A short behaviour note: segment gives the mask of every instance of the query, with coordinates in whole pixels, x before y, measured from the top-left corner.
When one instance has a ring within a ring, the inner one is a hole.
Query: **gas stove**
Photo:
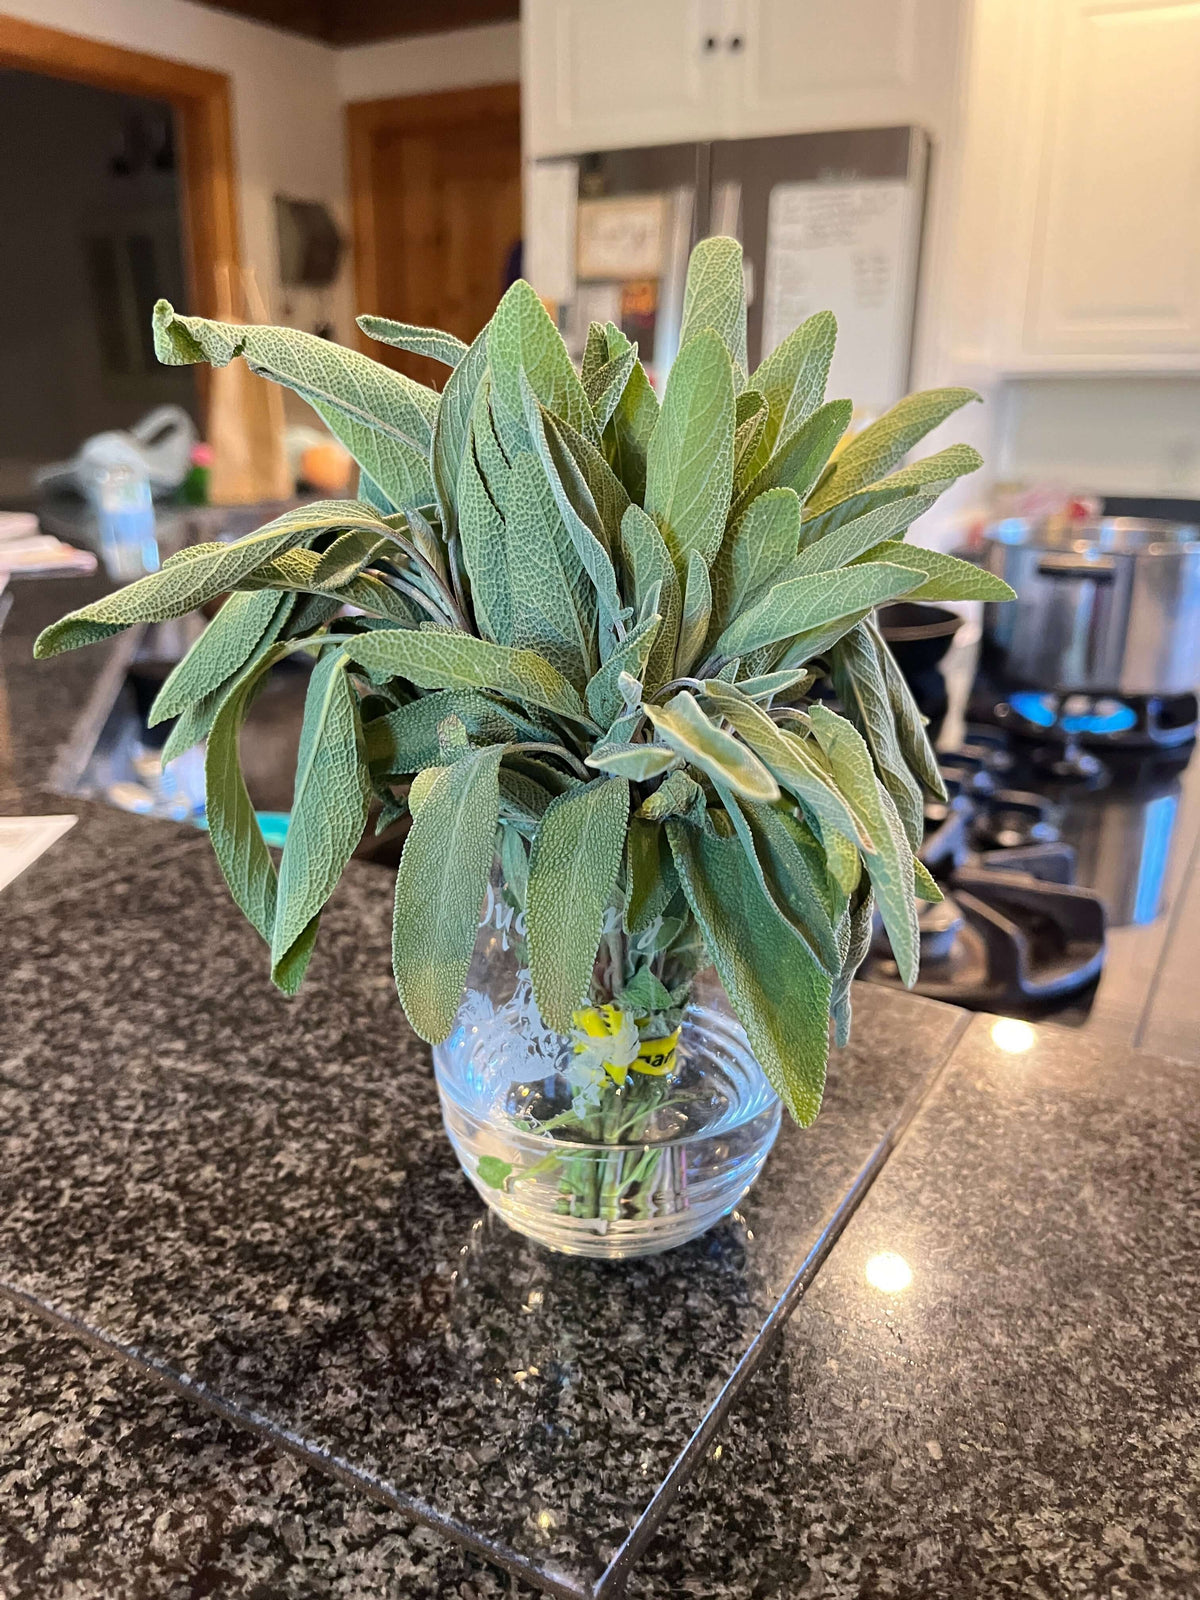
[[[1085,1018],[1104,962],[1106,927],[1153,921],[1162,911],[1163,886],[1178,808],[1179,779],[1195,748],[1197,709],[1195,696],[1144,697],[999,694],[983,685],[971,699],[962,744],[938,756],[950,799],[926,807],[926,832],[919,855],[943,889],[944,901],[920,908],[921,972],[915,992],[966,1007],[1021,1016],[1070,1013],[1069,1021]],[[898,987],[900,978],[880,924],[862,977]]]

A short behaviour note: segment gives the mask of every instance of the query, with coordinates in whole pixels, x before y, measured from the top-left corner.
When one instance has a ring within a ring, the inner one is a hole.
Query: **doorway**
[[[239,261],[237,202],[233,155],[230,84],[227,75],[0,15],[0,70],[11,87],[24,79],[61,94],[80,84],[92,90],[92,115],[102,115],[96,107],[120,100],[123,126],[107,152],[112,164],[105,174],[117,183],[123,166],[131,169],[132,182],[152,195],[151,211],[162,210],[152,192],[170,162],[177,218],[174,250],[161,234],[161,216],[129,219],[129,225],[104,240],[104,228],[89,234],[97,243],[79,245],[85,264],[79,294],[89,301],[99,296],[116,314],[107,320],[99,359],[110,387],[129,389],[131,372],[149,368],[140,307],[154,279],[177,277],[181,304],[196,314],[218,316],[222,275]],[[204,402],[207,373],[200,369],[192,380]],[[76,433],[92,424],[81,417],[72,427]],[[106,426],[118,425],[120,418],[110,409]]]
[[[354,104],[347,107],[358,310],[446,330],[469,342],[487,322],[508,283],[520,273],[521,167],[519,88],[513,84]],[[431,359],[399,351],[359,337],[362,349],[421,382],[441,387],[446,368]]]
[[[0,498],[27,498],[35,467],[72,455],[82,440],[103,430],[128,427],[156,406],[171,402],[197,413],[193,369],[164,367],[154,358],[151,312],[159,295],[187,304],[174,113],[167,102],[36,74],[0,69],[0,145],[7,157],[0,172],[0,337]]]

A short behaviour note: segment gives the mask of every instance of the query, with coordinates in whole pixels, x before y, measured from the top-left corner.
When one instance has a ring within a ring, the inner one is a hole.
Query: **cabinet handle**
[[[715,35],[706,35],[703,41],[703,49],[705,53],[712,53],[717,50],[719,42]]]
[[[738,34],[734,34],[728,39],[727,44],[729,51],[733,53],[737,53],[741,51],[744,45],[744,40],[742,36]]]

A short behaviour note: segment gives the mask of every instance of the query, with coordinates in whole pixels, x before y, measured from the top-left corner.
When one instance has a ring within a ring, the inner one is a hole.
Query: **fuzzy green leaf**
[[[356,577],[373,561],[390,551],[392,557],[404,560],[403,555],[396,542],[390,535],[384,536],[361,530],[340,534],[318,557],[313,570],[314,587],[321,590],[334,590]]]
[[[795,329],[763,361],[751,377],[749,386],[765,395],[769,410],[767,425],[759,450],[765,462],[779,439],[788,439],[823,403],[837,332],[836,320],[830,311],[817,312]]]
[[[853,725],[821,704],[812,705],[810,712],[814,733],[831,766],[837,785],[865,818],[874,846],[863,851],[901,979],[909,988],[916,980],[919,962],[919,936],[913,886],[912,852],[890,796],[877,779],[869,748]]]
[[[599,433],[582,385],[558,331],[532,286],[520,279],[505,292],[489,325],[487,343],[493,390],[500,411],[496,423],[510,453],[529,445],[525,424],[526,416],[520,376],[523,372],[539,403],[580,433],[598,442]]]
[[[635,503],[642,504],[645,498],[648,447],[659,415],[659,401],[640,361],[635,360],[628,380],[605,429],[604,440],[606,451],[614,469]],[[614,325],[608,324],[609,357],[617,357],[630,343]]]
[[[875,636],[862,623],[850,631],[830,652],[831,678],[844,711],[869,746],[878,776],[895,803],[912,849],[918,848],[924,835],[924,814],[922,793],[901,749],[884,673],[876,648]]]
[[[232,324],[176,314],[168,302],[160,299],[154,309],[154,343],[159,360],[171,366],[205,361],[223,367],[240,354],[251,370],[292,390],[308,401],[379,487],[397,506],[422,505],[434,499],[428,460],[439,397],[431,390],[349,348],[296,329]]]
[[[675,668],[676,676],[687,676],[699,657],[708,634],[712,611],[712,594],[707,566],[699,554],[693,551],[688,560],[685,591]]]
[[[687,271],[680,337],[681,349],[695,335],[705,329],[712,329],[721,340],[738,374],[737,388],[744,386],[747,368],[747,316],[741,244],[736,240],[726,237],[710,237],[699,242],[692,251]]]
[[[836,400],[821,406],[791,435],[770,458],[739,497],[733,508],[730,520],[735,523],[749,505],[760,495],[775,487],[791,488],[804,503],[826,466],[833,450],[849,424],[853,410],[850,400]]]
[[[919,899],[931,904],[942,903],[944,897],[934,878],[921,860],[914,856],[914,892]]]
[[[760,707],[731,692],[724,701],[716,701],[721,713],[747,743],[757,752],[782,787],[795,796],[818,823],[829,853],[831,870],[846,893],[852,891],[857,876],[850,871],[846,856],[829,852],[830,834],[838,834],[856,848],[874,848],[868,827],[853,810],[832,776],[806,747],[806,742],[780,728]]]
[[[706,809],[705,792],[685,771],[679,769],[670,772],[659,787],[648,796],[637,813],[638,817],[648,821],[659,822],[671,816],[685,816],[698,821],[703,818]]]
[[[575,687],[582,689],[596,669],[595,652],[596,608],[577,552],[564,525],[542,466],[532,453],[524,450],[513,460],[506,512],[506,541],[512,604],[512,645],[534,649],[559,670]]]
[[[363,313],[356,318],[357,325],[369,338],[389,346],[434,359],[454,369],[468,352],[468,346],[452,334],[433,328],[399,322],[389,318]]]
[[[842,1049],[849,1043],[851,1020],[851,985],[854,975],[868,954],[872,940],[874,904],[873,894],[868,883],[857,904],[851,907],[847,916],[846,951],[841,975],[834,986],[831,1007],[835,1028],[835,1044]]]
[[[573,456],[556,430],[552,416],[540,406],[528,381],[520,374],[519,385],[526,403],[525,417],[534,450],[540,460],[569,537],[595,589],[601,625],[600,656],[605,660],[614,643],[616,626],[623,607],[600,513]]]
[[[450,630],[433,632],[387,629],[374,631],[353,641],[347,651],[364,669],[406,679],[418,687],[430,689],[486,689],[592,726],[575,688],[542,657],[529,650],[515,650]]]
[[[664,706],[645,705],[645,710],[658,735],[689,762],[708,774],[715,781],[724,784],[741,798],[769,801],[779,798],[778,784],[751,749],[714,725],[687,691],[681,691]]]
[[[615,412],[637,359],[637,347],[631,343],[628,348],[606,361],[584,380],[584,387],[598,427],[604,429]]]
[[[276,914],[272,936],[272,963],[275,971],[288,964],[296,943],[327,901],[364,832],[371,793],[356,699],[347,678],[345,654],[331,649],[314,668],[307,692],[288,833],[279,870]]]
[[[898,564],[889,571],[881,562],[865,567],[857,566],[790,579],[775,584],[762,599],[735,619],[718,639],[714,652],[721,657],[743,656],[748,652],[793,637],[862,610],[885,603],[916,588],[921,581],[920,575]],[[859,576],[871,572],[871,580],[863,583]]]
[[[293,591],[334,600],[336,606],[352,605],[373,616],[385,619],[400,626],[411,627],[427,615],[403,594],[378,577],[368,573],[361,573],[344,581],[336,587],[325,587],[318,581],[322,557],[308,549],[297,548],[286,551],[261,567],[240,583],[237,588],[248,590]]]
[[[849,564],[887,540],[894,540],[934,503],[936,495],[913,495],[900,497],[846,522],[835,530],[813,541],[803,536],[803,547],[789,569],[788,576],[798,576],[813,572],[825,571]]]
[[[432,764],[439,759],[438,725],[450,714],[461,719],[473,744],[482,745],[544,739],[546,731],[484,694],[471,691],[441,691],[423,695],[389,713],[366,723],[363,730],[369,767],[375,774],[401,777]]]
[[[498,774],[502,748],[496,746],[472,752],[439,773],[424,796],[405,842],[396,881],[393,932],[393,964],[398,992],[413,1030],[429,1043],[438,1043],[451,1032],[464,989],[494,853],[499,811]]]
[[[873,623],[867,623],[867,628],[873,640],[878,663],[883,676],[899,739],[908,766],[936,801],[945,802],[948,798],[944,782],[920,712],[909,687],[888,645]]]
[[[756,475],[766,458],[761,449],[761,442],[765,436],[769,415],[766,398],[757,391],[745,388],[737,397],[735,413],[734,470],[734,496],[738,497]]]
[[[656,525],[641,507],[632,504],[622,519],[621,532],[622,564],[635,605],[640,611],[653,589],[658,588],[656,607],[661,620],[644,676],[645,685],[650,693],[673,676],[682,607],[679,579],[664,540]]]
[[[914,601],[975,600],[993,602],[1014,600],[1017,594],[1010,586],[991,572],[972,563],[926,548],[888,540],[877,546],[866,556],[855,563],[856,570],[863,570],[877,562],[907,567],[915,574],[925,574],[924,580],[905,597]]]
[[[801,528],[801,503],[792,489],[776,488],[757,496],[725,538],[712,569],[713,615],[710,631],[715,639],[744,608],[745,602],[776,580],[796,554]]]
[[[212,845],[233,898],[245,916],[269,945],[275,920],[277,881],[276,868],[263,838],[242,774],[238,757],[238,736],[258,680],[280,654],[277,646],[263,660],[245,672],[223,702],[209,732],[206,756],[206,819]]]
[[[639,681],[643,680],[662,619],[655,613],[642,620],[615,649],[605,664],[588,683],[586,690],[586,704],[593,719],[602,727],[608,727],[621,714],[624,704],[619,682],[620,677],[624,673]]]
[[[758,1061],[794,1118],[805,1127],[817,1116],[823,1092],[828,1045],[831,984],[798,940],[784,938],[779,913],[766,897],[738,839],[721,837],[672,819],[666,826],[679,878],[704,936],[705,944]]]
[[[448,379],[440,399],[431,443],[431,465],[445,538],[450,539],[457,528],[458,488],[462,461],[469,446],[470,422],[477,393],[487,365],[487,332],[486,327],[475,339]]]
[[[840,952],[826,905],[809,872],[808,867],[784,821],[782,811],[773,806],[742,803],[722,788],[717,789],[764,895],[777,912],[784,927],[802,943],[808,955],[831,980],[840,970]]]
[[[457,515],[463,562],[471,588],[471,599],[478,631],[486,638],[501,645],[512,643],[512,597],[509,579],[506,524],[485,483],[476,454],[472,426],[463,452],[456,488]]]
[[[837,459],[829,477],[813,497],[812,510],[817,512],[886,477],[920,439],[968,402],[981,400],[978,394],[967,388],[940,388],[906,396],[875,422],[863,428],[847,445]]]
[[[734,391],[730,355],[714,331],[706,328],[687,341],[670,370],[661,410],[648,451],[645,508],[658,524],[682,579],[693,550],[710,565],[720,547],[732,493],[734,425]]]
[[[629,787],[626,779],[611,776],[577,788],[553,800],[542,820],[531,851],[527,898],[528,944],[533,990],[542,1018],[552,1029],[568,1032],[573,1012],[588,992],[605,914],[611,900],[624,849],[629,809]]]
[[[597,750],[585,758],[586,764],[594,769],[639,782],[647,781],[665,772],[680,761],[680,757],[674,750],[658,745],[645,743],[609,746]]]
[[[214,543],[191,547],[186,560],[170,560],[156,573],[152,573],[90,605],[67,615],[44,630],[35,642],[34,655],[41,658],[98,641],[136,623],[162,621],[181,616],[221,594],[234,589],[259,568],[301,542],[322,533],[360,528],[386,534],[388,530],[376,513],[359,501],[318,503],[287,512],[245,538],[232,543]]]
[[[841,496],[839,492],[832,489],[832,476],[822,484],[820,493],[807,503],[806,514],[826,526],[829,512],[844,507],[853,516],[899,496],[926,489],[940,493],[957,478],[975,471],[982,465],[982,458],[974,448],[965,444],[956,444],[904,467],[864,489]]]
[[[275,592],[232,594],[161,686],[148,718],[149,725],[154,726],[182,712],[224,683],[243,668],[274,622],[276,633],[283,622],[280,598]]]
[[[665,912],[679,884],[664,830],[659,824],[634,815],[630,820],[626,844],[626,870],[627,896],[624,921],[626,928],[632,934],[644,932]]]

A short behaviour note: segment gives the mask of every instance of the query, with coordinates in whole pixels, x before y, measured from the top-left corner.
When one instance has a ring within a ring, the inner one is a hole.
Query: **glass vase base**
[[[694,1239],[732,1211],[760,1174],[780,1126],[780,1105],[735,1021],[717,1010],[694,1004],[684,1013],[674,1073],[651,1082],[631,1072],[623,1085],[606,1084],[595,1105],[581,1105],[573,1092],[570,1043],[554,1035],[516,1042],[505,1018],[468,1004],[449,1039],[434,1048],[434,1064],[445,1127],[464,1171],[488,1206],[511,1228],[555,1251],[594,1258],[623,1259],[659,1253]]]

